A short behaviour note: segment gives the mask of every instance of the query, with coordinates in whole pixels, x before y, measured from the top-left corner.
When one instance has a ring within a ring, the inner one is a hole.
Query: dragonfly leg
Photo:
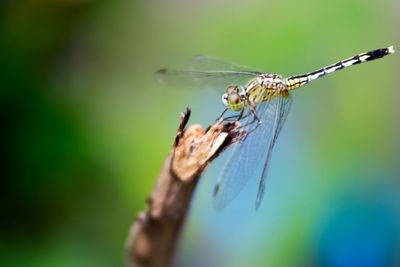
[[[257,124],[254,128],[249,131],[247,131],[247,135],[251,133],[257,129],[261,124],[262,122],[260,118],[257,115],[255,108],[249,106],[249,113],[245,116],[247,117],[251,114],[253,114],[254,117],[252,121],[246,124],[239,127],[239,128],[243,128],[253,124],[257,122]]]
[[[246,115],[243,116],[244,112],[244,110],[242,110],[242,112],[238,115],[232,116],[225,118],[224,117],[224,122],[225,120],[228,121],[238,121],[246,118],[250,116],[251,115],[251,111],[249,110]],[[232,119],[234,118],[234,120],[230,120]]]
[[[243,116],[244,112],[246,109],[246,107],[244,107],[241,111],[239,115],[230,116],[222,119],[224,120],[222,121],[238,121],[242,119],[243,118],[244,118]],[[246,117],[249,115],[247,114],[245,117]]]
[[[244,119],[250,116],[252,113],[251,109],[249,109],[249,110],[245,116],[243,116],[240,118],[238,119],[240,120]]]
[[[253,124],[256,123],[258,124],[252,129],[248,131],[247,132],[246,137],[253,132],[260,126],[262,122],[260,118],[258,117],[256,112],[255,109],[251,108],[251,109],[247,115],[245,116],[249,116],[252,113],[254,117],[252,121],[241,126],[238,128],[243,128]]]
[[[239,115],[230,116],[223,119],[223,121],[239,121],[241,118],[243,114],[243,109]]]
[[[248,135],[253,132],[261,125],[262,121],[257,117],[258,124],[257,122],[257,124],[254,128],[247,132],[247,136]]]
[[[240,115],[233,115],[235,116],[231,116],[224,118],[223,117],[223,121],[238,121],[240,117]]]
[[[225,108],[225,109],[216,120],[216,121],[220,120],[228,109],[229,108]],[[225,119],[224,118],[224,120],[225,120]]]

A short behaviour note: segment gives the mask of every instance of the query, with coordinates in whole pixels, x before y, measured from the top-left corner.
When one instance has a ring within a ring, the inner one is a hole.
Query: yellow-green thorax
[[[280,75],[274,74],[261,74],[250,81],[245,90],[244,93],[250,105],[254,105],[269,100],[276,98],[282,90],[286,90],[286,86],[285,82]]]

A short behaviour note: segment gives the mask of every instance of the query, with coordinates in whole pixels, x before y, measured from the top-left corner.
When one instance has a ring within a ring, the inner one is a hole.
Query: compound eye
[[[240,100],[240,96],[236,93],[233,93],[229,94],[229,103],[235,105],[239,104]]]
[[[238,93],[239,91],[238,87],[233,85],[229,86],[226,88],[226,92],[229,96],[229,94]]]

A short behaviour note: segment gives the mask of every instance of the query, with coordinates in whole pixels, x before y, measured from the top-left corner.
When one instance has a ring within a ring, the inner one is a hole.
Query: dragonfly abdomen
[[[343,60],[331,65],[325,67],[313,72],[305,74],[293,76],[286,78],[285,81],[288,90],[293,90],[325,75],[339,70],[348,67],[364,62],[371,61],[385,56],[394,53],[393,45],[389,47],[380,49],[374,50],[364,53],[359,54],[350,58]]]

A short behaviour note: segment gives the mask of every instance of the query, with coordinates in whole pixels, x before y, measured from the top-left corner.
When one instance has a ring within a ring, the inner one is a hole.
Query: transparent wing
[[[229,62],[214,58],[201,56],[192,59],[188,70],[180,70],[162,69],[156,72],[156,78],[162,83],[175,86],[185,86],[191,88],[196,87],[200,87],[214,89],[218,91],[224,91],[228,85],[233,85],[246,86],[249,81],[261,73],[261,72],[251,68],[237,65]]]
[[[230,71],[199,71],[181,70],[161,69],[156,74],[157,79],[162,83],[173,86],[193,88],[196,87],[212,89],[216,90],[220,92],[224,91],[229,85],[236,85],[245,87],[250,80],[258,75],[257,73],[238,72]]]
[[[222,209],[234,199],[240,192],[251,178],[256,175],[256,170],[260,168],[265,162],[262,180],[264,185],[269,160],[272,149],[271,142],[276,139],[282,126],[290,106],[290,95],[284,96],[280,95],[271,101],[266,101],[257,105],[257,113],[263,123],[242,142],[235,144],[217,182],[214,193],[214,201],[216,209]],[[253,118],[248,118],[243,124],[250,122]],[[258,195],[261,195],[260,202],[263,194],[259,189]],[[251,128],[255,126],[248,126]]]
[[[259,74],[263,72],[255,68],[244,66],[239,65],[231,62],[216,58],[207,56],[197,56],[192,59],[190,63],[189,68],[190,70],[205,71],[215,71],[222,70],[240,72],[247,72]]]
[[[274,122],[274,126],[273,130],[269,144],[268,151],[260,181],[257,195],[256,199],[255,208],[257,210],[263,198],[268,169],[272,151],[279,134],[285,122],[292,103],[292,99],[289,93],[281,95],[279,99],[280,103],[278,104],[279,108],[277,110],[276,121]]]

